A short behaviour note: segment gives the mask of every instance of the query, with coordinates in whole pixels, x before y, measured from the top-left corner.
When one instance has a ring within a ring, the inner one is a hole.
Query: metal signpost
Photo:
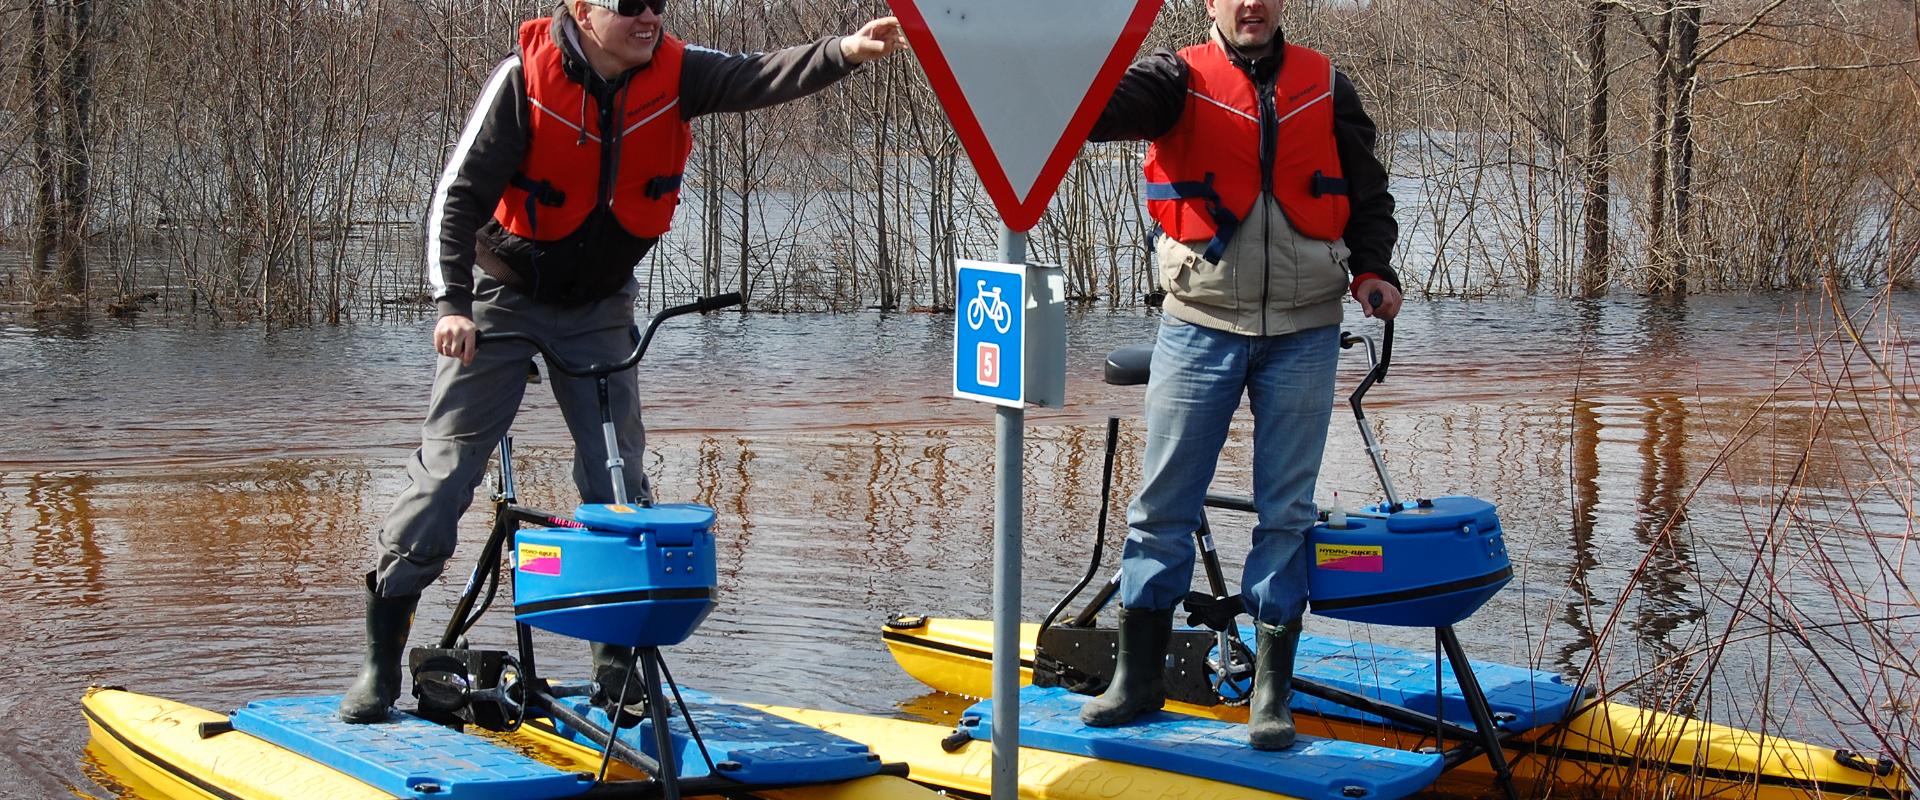
[[[973,167],[1004,221],[997,264],[961,261],[956,306],[954,395],[996,404],[996,452],[992,691],[992,799],[1015,800],[1018,795],[1021,539],[1024,405],[1060,406],[1064,401],[1064,279],[1058,268],[1026,265],[1026,233],[1038,220],[1151,26],[1162,0],[889,0]]]

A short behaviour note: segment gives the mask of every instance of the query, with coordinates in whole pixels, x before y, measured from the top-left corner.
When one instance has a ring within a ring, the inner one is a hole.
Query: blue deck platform
[[[1440,776],[1444,763],[1439,755],[1409,752],[1344,741],[1303,736],[1288,751],[1255,751],[1247,743],[1244,725],[1154,711],[1130,724],[1115,728],[1091,728],[1079,722],[1080,709],[1089,698],[1062,689],[1026,687],[1020,693],[1020,746],[1063,752],[1190,775],[1310,800],[1390,800],[1408,796],[1425,788]],[[992,724],[991,701],[984,701],[966,711],[961,726],[975,739],[990,740]]]
[[[234,729],[308,757],[398,797],[431,798],[450,800],[550,800],[582,794],[593,785],[591,774],[566,772],[539,762],[480,737],[464,733],[397,711],[389,723],[353,725],[338,720],[339,696],[264,700],[250,703],[230,716]]]

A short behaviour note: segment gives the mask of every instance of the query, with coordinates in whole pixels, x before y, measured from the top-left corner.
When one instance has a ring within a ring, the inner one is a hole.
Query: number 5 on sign
[[[999,361],[999,345],[982,341],[978,347],[977,367],[978,383],[984,387],[997,388],[1000,382]]]

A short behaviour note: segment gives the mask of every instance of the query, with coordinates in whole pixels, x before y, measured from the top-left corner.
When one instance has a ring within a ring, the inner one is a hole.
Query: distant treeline
[[[1920,14],[1914,2],[1822,0],[1292,0],[1285,19],[1288,38],[1325,51],[1355,80],[1381,129],[1381,152],[1393,172],[1403,236],[1395,259],[1412,294],[1658,294],[1835,284],[1914,286],[1920,257]],[[0,293],[44,304],[92,303],[299,323],[417,308],[424,288],[420,220],[446,151],[491,65],[508,52],[518,21],[553,9],[528,0],[326,0],[8,0],[0,57],[8,84],[0,126]],[[676,229],[637,271],[651,298],[740,289],[759,310],[950,307],[953,259],[994,254],[998,220],[912,57],[881,61],[818,96],[769,110],[701,119]],[[1031,260],[1065,265],[1072,295],[1086,302],[1135,305],[1151,282],[1138,168],[1143,144],[1088,146],[1029,242]],[[673,0],[669,28],[686,40],[732,51],[766,50],[852,29],[886,10],[881,2]],[[1207,13],[1201,0],[1167,0],[1147,47],[1176,47],[1203,37]],[[1067,31],[1007,31],[1040,47]]]

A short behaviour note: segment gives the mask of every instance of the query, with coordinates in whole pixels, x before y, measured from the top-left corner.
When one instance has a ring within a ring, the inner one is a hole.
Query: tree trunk
[[[737,244],[738,278],[736,289],[742,296],[743,302],[750,301],[749,263],[751,252],[751,196],[754,190],[753,165],[748,143],[751,136],[747,114],[736,114],[739,139],[738,165],[740,185],[738,196],[740,211],[739,240]]]
[[[1691,251],[1695,243],[1689,240],[1692,234],[1691,191],[1693,149],[1692,134],[1692,104],[1697,85],[1699,36],[1701,19],[1701,5],[1691,2],[1681,8],[1675,22],[1672,58],[1679,71],[1674,76],[1674,99],[1670,141],[1672,164],[1672,188],[1675,244],[1670,295],[1687,294]]]
[[[30,270],[36,290],[50,285],[50,259],[60,227],[60,215],[52,139],[56,110],[48,80],[48,53],[52,49],[45,0],[28,0],[30,11],[31,40],[26,57],[26,70],[34,84],[32,92],[32,161],[36,188],[31,245]]]
[[[874,182],[875,200],[875,270],[878,281],[878,305],[881,311],[895,310],[898,304],[899,289],[895,284],[894,266],[889,215],[888,193],[885,179]],[[873,122],[872,168],[871,175],[886,176],[890,105],[884,100]],[[890,70],[882,80],[885,84],[881,97],[888,97],[897,88],[893,84],[892,77],[895,71]]]
[[[1668,214],[1669,201],[1668,182],[1670,166],[1668,136],[1670,121],[1674,67],[1672,61],[1673,11],[1671,0],[1666,0],[1662,6],[1659,30],[1655,38],[1656,70],[1653,77],[1652,117],[1648,139],[1650,153],[1648,197],[1649,219],[1648,229],[1647,268],[1650,275],[1649,292],[1658,295],[1670,294],[1672,239]]]
[[[1580,293],[1582,297],[1595,298],[1605,295],[1609,286],[1610,238],[1609,210],[1610,196],[1610,154],[1608,108],[1609,96],[1608,73],[1610,67],[1607,46],[1610,0],[1594,0],[1590,3],[1586,45],[1588,64],[1589,91],[1586,125],[1585,207],[1583,216],[1585,247]]]
[[[708,136],[704,137],[704,155],[702,167],[703,189],[703,216],[701,270],[701,296],[711,296],[717,292],[716,287],[722,241],[722,202],[723,188],[720,176],[721,148],[720,138],[721,126],[717,120],[708,124]]]
[[[61,94],[63,160],[60,181],[61,202],[59,283],[63,291],[82,296],[87,288],[84,249],[85,226],[91,199],[91,158],[88,146],[92,94],[91,25],[92,0],[71,0],[71,16],[67,46],[62,49],[65,55],[64,69],[61,73]]]

